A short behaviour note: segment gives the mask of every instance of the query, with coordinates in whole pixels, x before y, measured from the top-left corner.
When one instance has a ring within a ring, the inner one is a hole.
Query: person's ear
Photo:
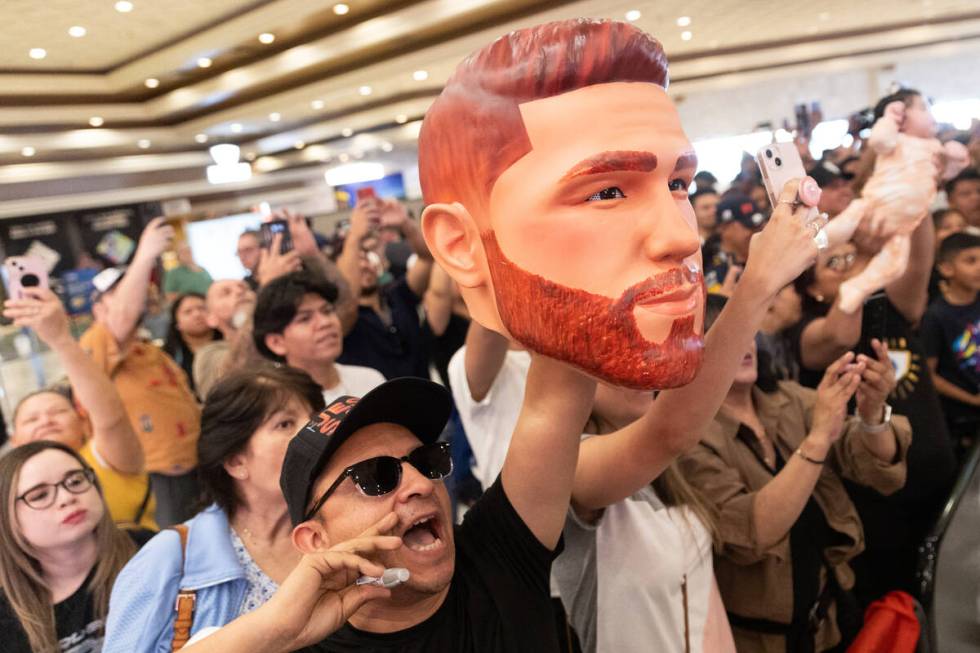
[[[268,349],[278,356],[285,357],[286,353],[285,340],[283,335],[278,333],[270,333],[265,336],[265,344]]]
[[[485,285],[489,282],[486,259],[478,228],[474,219],[463,205],[457,202],[432,204],[426,207],[422,214],[421,225],[423,236],[436,262],[463,288],[474,288]]]
[[[249,476],[248,468],[245,463],[244,456],[240,453],[236,453],[226,459],[222,465],[225,470],[231,478],[241,481],[247,480]]]
[[[937,269],[939,273],[944,279],[948,279],[952,277],[954,273],[954,271],[952,263],[948,261],[941,261],[936,264]]]
[[[291,536],[293,546],[298,551],[304,554],[310,554],[325,550],[330,547],[330,539],[321,523],[315,517],[297,525],[293,530]]]

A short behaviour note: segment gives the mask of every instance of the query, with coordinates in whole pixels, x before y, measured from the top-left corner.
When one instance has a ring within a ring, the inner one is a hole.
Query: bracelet
[[[884,415],[881,423],[877,424],[869,424],[859,417],[861,429],[865,432],[873,434],[882,432],[889,428],[892,414],[892,409],[890,405],[886,403],[884,406]]]
[[[812,464],[818,465],[822,465],[826,463],[826,459],[820,460],[808,457],[803,451],[801,446],[794,453],[805,461]]]

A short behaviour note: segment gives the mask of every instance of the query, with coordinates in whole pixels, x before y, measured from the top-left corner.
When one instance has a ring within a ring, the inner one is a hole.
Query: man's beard
[[[675,268],[629,288],[616,300],[558,284],[522,269],[504,255],[491,230],[482,235],[500,318],[511,336],[530,350],[570,364],[599,379],[617,386],[646,390],[679,387],[692,381],[701,363],[703,351],[703,338],[694,330],[695,316],[684,316],[673,321],[669,334],[662,344],[648,341],[639,330],[633,313],[638,300],[646,300],[671,291],[684,282],[685,271]],[[702,276],[698,273],[695,281],[703,286]]]

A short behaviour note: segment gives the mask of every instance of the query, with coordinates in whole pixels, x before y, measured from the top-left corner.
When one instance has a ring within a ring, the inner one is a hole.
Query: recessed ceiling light
[[[305,142],[301,140],[295,142],[293,147],[298,150],[303,150],[306,146]]]
[[[403,124],[407,122],[408,120],[408,116],[404,114],[398,114],[395,118],[396,122],[399,124]]]
[[[205,57],[201,57],[196,61],[198,68],[209,68],[213,62],[211,58]]]
[[[256,153],[254,152],[247,152],[244,156],[244,158],[248,161],[254,161],[256,158]]]
[[[21,152],[22,156],[27,157],[31,157],[35,155],[37,151],[32,147],[28,146],[22,148]]]
[[[45,58],[47,54],[46,50],[42,48],[31,48],[29,51],[29,57],[36,60],[40,60]]]
[[[350,156],[346,153],[340,153],[338,156],[338,160],[341,162],[345,162],[349,161]]]
[[[426,70],[416,70],[413,74],[413,79],[416,81],[424,81],[428,79],[429,75]]]
[[[373,91],[372,87],[365,85],[359,88],[358,91],[360,95],[365,96],[371,95]]]
[[[351,128],[346,128],[342,129],[341,134],[343,137],[348,138],[352,136],[354,132]]]
[[[626,12],[625,17],[628,21],[632,22],[638,20],[642,15],[640,11],[633,9],[635,10],[630,10]]]
[[[394,147],[391,143],[387,142],[385,142],[381,144],[381,149],[385,152],[389,152],[393,151]]]
[[[151,145],[151,141],[147,139],[141,139],[137,141],[137,146],[141,149],[148,149]]]
[[[270,44],[274,42],[276,38],[274,34],[266,32],[259,35],[258,40],[263,44]]]
[[[686,27],[690,25],[692,21],[689,16],[682,16],[677,19],[676,24],[680,27]]]
[[[320,110],[324,108],[325,104],[323,100],[315,100],[310,103],[313,110]]]
[[[115,3],[114,7],[117,12],[124,13],[128,13],[132,11],[134,7],[133,3],[128,0],[120,0]]]
[[[345,15],[350,11],[350,7],[346,4],[342,3],[337,3],[339,4],[334,5],[333,10],[336,15]]]
[[[81,38],[87,35],[87,31],[85,27],[76,25],[69,28],[67,33],[72,37],[77,38]]]
[[[693,37],[693,35],[691,31],[683,31],[681,34],[681,39],[685,41],[690,41]]]
[[[90,126],[95,127],[101,127],[104,123],[104,119],[99,116],[93,116],[88,121]]]
[[[147,88],[153,89],[158,87],[160,83],[157,78],[147,78],[144,83]]]
[[[230,126],[230,130],[234,133],[241,133],[243,130],[243,125],[240,123],[232,123]]]
[[[281,114],[278,112],[273,112],[269,114],[268,119],[272,122],[279,122],[281,119]]]
[[[201,143],[202,144],[207,142],[208,138],[207,134],[203,133],[197,133],[194,138],[197,143]]]

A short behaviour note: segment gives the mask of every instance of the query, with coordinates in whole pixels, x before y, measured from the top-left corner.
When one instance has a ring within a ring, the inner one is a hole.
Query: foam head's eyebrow
[[[656,169],[658,161],[656,155],[650,152],[642,151],[607,151],[587,158],[574,165],[563,176],[562,181],[567,181],[582,176],[619,171],[651,172]]]
[[[695,152],[692,151],[683,153],[679,156],[675,165],[674,170],[675,172],[688,169],[697,169],[698,159]]]

